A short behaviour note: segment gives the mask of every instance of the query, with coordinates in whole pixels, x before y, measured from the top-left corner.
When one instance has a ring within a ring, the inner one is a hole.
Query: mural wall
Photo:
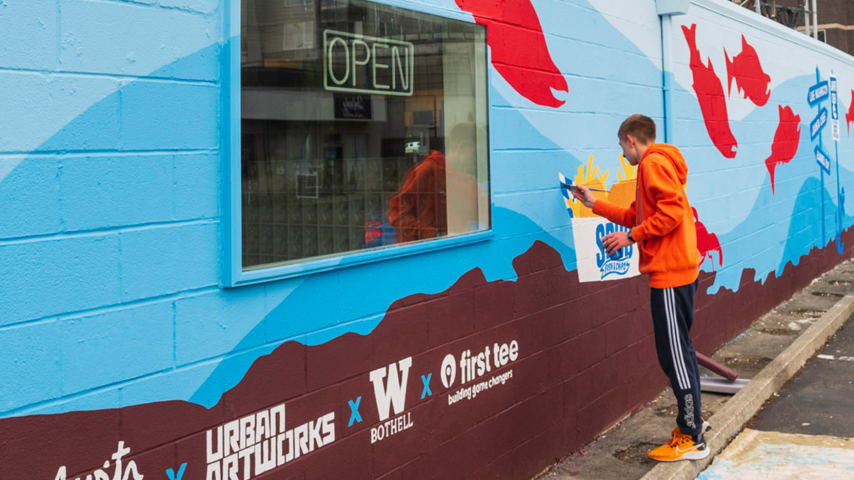
[[[613,202],[631,202],[635,172],[618,154],[616,129],[627,114],[645,112],[659,124],[659,139],[681,147],[689,166],[688,186],[703,260],[694,333],[697,350],[709,353],[812,278],[852,255],[852,220],[844,193],[854,182],[854,62],[850,57],[721,0],[694,0],[686,14],[660,19],[652,0],[388,1],[397,6],[487,27],[491,236],[484,241],[247,286],[224,287],[229,162],[225,97],[231,81],[225,51],[239,39],[228,13],[234,0],[164,0],[138,3],[94,0],[7,0],[0,5],[0,109],[0,378],[0,457],[4,478],[101,480],[105,479],[526,478],[580,448],[632,410],[653,398],[667,383],[655,360],[646,277],[638,276],[632,247],[608,258],[597,240],[616,228],[565,196],[565,183],[592,185]]]

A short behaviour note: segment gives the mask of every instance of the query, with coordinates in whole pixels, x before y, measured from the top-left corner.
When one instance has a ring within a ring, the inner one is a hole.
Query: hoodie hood
[[[649,146],[643,156],[641,161],[652,154],[659,154],[671,161],[677,173],[680,183],[686,185],[688,168],[684,158],[680,150],[676,147],[669,144],[657,143]]]

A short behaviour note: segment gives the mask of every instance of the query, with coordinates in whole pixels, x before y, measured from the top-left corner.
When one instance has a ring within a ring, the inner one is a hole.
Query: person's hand
[[[572,195],[584,205],[588,208],[592,208],[596,200],[592,192],[588,188],[583,186],[573,185],[571,188]]]
[[[607,235],[602,239],[602,243],[605,248],[608,255],[612,255],[616,251],[632,244],[633,243],[628,237],[628,232],[623,231],[620,231]]]

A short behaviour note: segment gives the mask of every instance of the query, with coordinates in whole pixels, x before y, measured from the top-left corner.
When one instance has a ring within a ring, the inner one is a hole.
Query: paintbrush
[[[588,187],[584,187],[591,191],[607,193],[610,192],[607,190],[594,188]],[[569,189],[573,189],[578,188],[577,186],[569,184],[565,184],[564,187]]]

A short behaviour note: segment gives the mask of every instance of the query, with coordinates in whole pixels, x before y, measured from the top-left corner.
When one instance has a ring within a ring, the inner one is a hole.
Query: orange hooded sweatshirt
[[[654,144],[649,146],[639,163],[635,200],[627,209],[602,201],[596,201],[592,211],[615,223],[631,228],[632,237],[637,242],[640,254],[639,271],[650,275],[650,286],[656,288],[668,288],[690,284],[698,277],[701,257],[697,245],[693,213],[685,192],[687,166],[683,156],[677,147],[667,144]]]

